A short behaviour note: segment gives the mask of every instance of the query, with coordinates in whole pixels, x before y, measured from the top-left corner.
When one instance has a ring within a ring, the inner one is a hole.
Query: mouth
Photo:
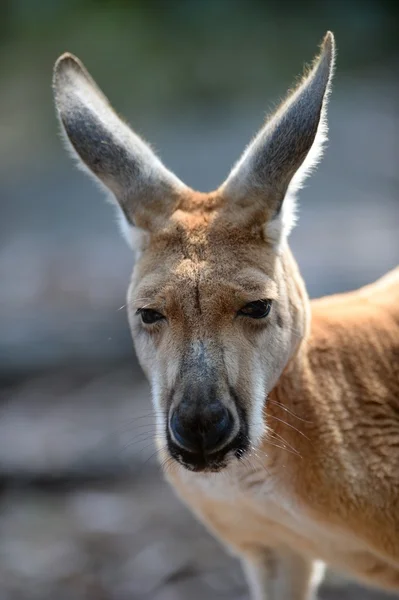
[[[231,460],[235,458],[239,460],[244,456],[249,447],[248,435],[241,429],[236,437],[227,445],[220,450],[212,453],[194,453],[188,451],[174,443],[168,429],[167,431],[167,445],[170,456],[177,462],[186,469],[192,472],[207,472],[216,473],[221,471],[225,468]]]

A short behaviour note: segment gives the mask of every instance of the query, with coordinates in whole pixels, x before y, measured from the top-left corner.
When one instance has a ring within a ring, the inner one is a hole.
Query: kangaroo
[[[69,144],[84,166],[113,194],[122,215],[124,231],[135,251],[135,264],[128,294],[128,317],[138,359],[150,383],[157,422],[156,442],[164,473],[181,499],[242,563],[253,600],[309,600],[315,598],[325,564],[366,584],[399,592],[399,269],[359,290],[310,302],[287,240],[295,221],[295,192],[320,158],[327,133],[326,110],[334,65],[335,49],[333,33],[327,33],[312,67],[259,132],[219,189],[208,194],[193,191],[172,174],[116,113],[79,60],[68,52],[57,60],[54,72],[55,107]]]

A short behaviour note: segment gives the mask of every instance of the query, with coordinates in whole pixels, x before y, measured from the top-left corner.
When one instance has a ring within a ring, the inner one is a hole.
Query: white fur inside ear
[[[134,252],[135,260],[139,258],[141,254],[148,244],[149,238],[149,233],[139,227],[131,225],[127,220],[123,213],[119,208],[118,215],[119,227],[122,235]]]
[[[277,251],[281,248],[282,244],[287,238],[295,225],[297,221],[297,203],[295,194],[288,192],[284,200],[279,213],[275,218],[265,224],[264,233],[267,240],[271,242],[273,246]]]

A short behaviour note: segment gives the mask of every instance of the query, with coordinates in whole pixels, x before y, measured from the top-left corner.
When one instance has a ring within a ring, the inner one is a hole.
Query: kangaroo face
[[[194,192],[168,171],[145,144],[119,118],[80,62],[70,55],[63,55],[56,64],[54,79],[55,98],[59,116],[70,143],[85,164],[115,196],[122,210],[130,239],[134,237],[136,262],[128,294],[129,321],[138,358],[150,382],[157,419],[157,438],[160,449],[171,458],[190,470],[219,470],[232,461],[240,460],[250,448],[257,446],[264,434],[267,396],[307,330],[307,297],[285,240],[293,223],[293,192],[318,157],[324,133],[325,99],[333,65],[333,38],[327,33],[320,55],[309,74],[258,134],[224,184],[215,192],[208,194]]]
[[[191,470],[219,469],[231,458],[240,458],[247,449],[257,444],[264,433],[263,407],[268,393],[276,382],[304,330],[303,304],[294,286],[287,262],[265,238],[262,226],[256,225],[243,229],[224,215],[224,199],[220,196],[211,212],[177,210],[172,216],[169,224],[161,234],[154,235],[136,265],[128,295],[129,319],[137,354],[152,387],[154,405],[158,419],[158,441],[174,458]],[[201,205],[209,203],[209,198],[204,197]]]

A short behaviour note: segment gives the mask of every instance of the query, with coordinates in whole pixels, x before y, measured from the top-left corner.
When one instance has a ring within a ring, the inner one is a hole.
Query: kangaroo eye
[[[267,317],[270,312],[272,304],[272,300],[259,300],[257,301],[251,302],[247,304],[241,309],[238,312],[238,314],[249,317],[257,319],[261,319]]]
[[[140,314],[143,323],[148,324],[152,324],[165,318],[162,314],[154,310],[150,309],[138,309],[136,314]]]

